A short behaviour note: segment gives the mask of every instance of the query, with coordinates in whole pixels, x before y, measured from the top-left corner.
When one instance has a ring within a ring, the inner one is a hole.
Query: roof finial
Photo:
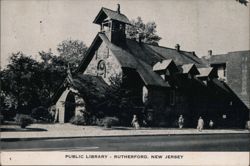
[[[120,4],[117,4],[117,13],[121,14],[120,13]]]

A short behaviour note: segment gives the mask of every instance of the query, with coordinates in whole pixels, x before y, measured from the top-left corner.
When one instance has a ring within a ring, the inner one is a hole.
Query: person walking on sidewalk
[[[199,118],[197,127],[198,131],[200,131],[201,132],[204,126],[204,122],[201,116]]]
[[[184,120],[183,116],[181,114],[178,120],[179,127],[180,129],[183,128]]]
[[[133,115],[133,119],[131,123],[134,128],[135,126],[135,129],[139,129],[140,127],[138,119],[136,115]]]
[[[211,119],[209,123],[209,128],[212,129],[214,128],[214,123]]]

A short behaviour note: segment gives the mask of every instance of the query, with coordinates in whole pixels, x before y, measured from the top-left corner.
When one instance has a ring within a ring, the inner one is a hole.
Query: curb
[[[215,135],[219,135],[224,134],[224,135],[239,134],[243,135],[244,134],[250,134],[250,133],[188,133],[182,134],[172,133],[170,134],[147,134],[129,135],[105,135],[87,136],[78,136],[60,137],[38,137],[20,138],[1,138],[0,141],[4,142],[8,142],[25,141],[40,140],[57,139],[68,139],[73,138],[71,139],[80,138],[99,138],[116,137],[135,137],[152,136],[174,136],[179,135],[183,136],[192,135],[211,135],[211,134]]]

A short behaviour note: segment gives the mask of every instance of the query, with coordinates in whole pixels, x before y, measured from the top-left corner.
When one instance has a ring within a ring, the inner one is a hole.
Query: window
[[[147,103],[148,99],[148,90],[144,85],[143,87],[142,94],[143,92],[142,99],[143,103]]]
[[[101,31],[104,32],[110,31],[111,27],[111,23],[109,22],[105,22],[101,24],[103,25],[102,26]]]
[[[105,79],[106,75],[106,66],[104,61],[102,60],[98,62],[97,69],[97,75],[99,76],[103,76]]]
[[[226,75],[227,75],[226,68],[226,63],[221,63],[217,64],[211,64],[211,67],[215,67],[213,68],[217,69],[218,80],[219,79],[223,81],[226,81],[227,80]]]

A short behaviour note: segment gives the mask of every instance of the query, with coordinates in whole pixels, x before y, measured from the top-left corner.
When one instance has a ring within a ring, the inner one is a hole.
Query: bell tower
[[[115,11],[105,8],[102,8],[98,14],[93,22],[93,23],[101,25],[100,26],[100,31],[103,33],[105,33],[109,40],[113,43],[117,45],[120,45],[124,43],[126,38],[125,29],[126,31],[126,26],[127,24],[131,25],[128,19],[125,15],[121,14],[120,9],[120,4],[117,5],[117,10]]]

